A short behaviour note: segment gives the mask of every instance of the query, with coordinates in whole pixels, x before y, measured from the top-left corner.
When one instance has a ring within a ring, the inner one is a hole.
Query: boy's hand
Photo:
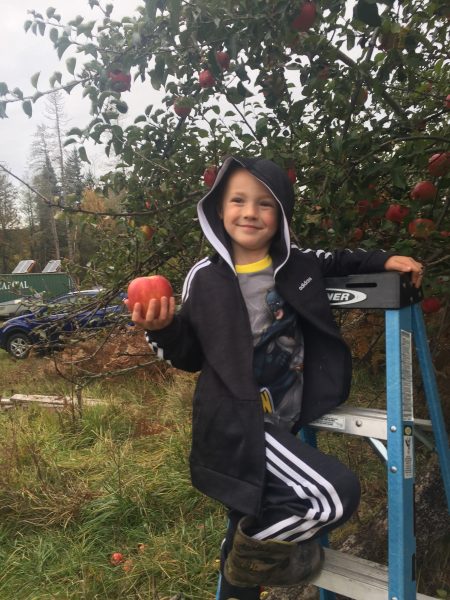
[[[146,330],[153,331],[162,329],[170,325],[174,317],[175,311],[175,299],[173,296],[169,298],[163,296],[160,300],[160,307],[158,316],[156,317],[158,305],[158,301],[154,299],[150,300],[145,318],[142,316],[141,309],[141,304],[137,303],[134,306],[131,317],[133,322],[139,327]],[[124,300],[124,304],[128,306],[128,300]]]
[[[425,268],[422,264],[414,260],[413,258],[405,256],[399,256],[395,255],[390,257],[385,264],[385,270],[389,271],[410,272],[412,275],[412,282],[418,289],[421,285]]]

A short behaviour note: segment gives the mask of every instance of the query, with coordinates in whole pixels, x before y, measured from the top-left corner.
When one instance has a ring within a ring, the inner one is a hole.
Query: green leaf
[[[0,102],[0,118],[7,118],[6,109],[6,103],[4,102]]]
[[[63,143],[64,148],[65,147],[68,146],[76,142],[76,140],[72,138],[68,139]]]
[[[169,6],[170,22],[172,31],[174,34],[178,33],[180,25],[181,5],[181,0],[169,0],[168,4]]]
[[[49,79],[50,84],[52,88],[54,87],[56,82],[58,82],[60,85],[61,83],[62,77],[62,73],[58,72],[55,72]]]
[[[26,20],[24,24],[24,29],[26,33],[30,28],[31,27],[33,22],[30,20]]]
[[[66,60],[66,66],[69,73],[73,75],[75,70],[76,64],[76,58],[72,57],[71,57]]]
[[[13,89],[12,92],[16,97],[22,100],[23,98],[23,93],[21,89],[17,87]]]
[[[40,74],[40,72],[36,72],[31,78],[31,83],[34,88],[37,88],[37,85]]]
[[[82,146],[78,148],[78,152],[80,159],[84,162],[88,162],[86,163],[90,164],[90,162],[87,156],[86,149],[83,147],[85,146]]]
[[[27,100],[22,103],[22,108],[25,113],[28,117],[31,117],[32,115],[32,105],[30,101],[28,100]]]
[[[348,32],[347,30],[347,50],[351,50],[354,47],[355,43],[355,36],[354,32],[349,30]]]
[[[65,34],[58,39],[56,44],[55,45],[57,48],[57,54],[59,59],[61,59],[63,55],[66,50],[71,44],[70,40]]]
[[[66,135],[69,136],[77,136],[81,137],[83,134],[82,130],[80,128],[74,127],[68,131]]]
[[[54,15],[56,11],[56,9],[52,7],[48,7],[46,11],[46,14],[49,19],[51,19]]]
[[[9,92],[7,84],[4,82],[0,82],[0,96],[4,96]]]
[[[128,111],[128,104],[122,101],[116,101],[116,107],[119,112],[123,114],[127,113]]]
[[[157,2],[157,0],[145,0],[145,8],[148,18],[150,21],[154,21],[156,16]]]
[[[373,27],[377,27],[381,25],[381,19],[378,12],[378,8],[376,4],[372,4],[365,0],[358,0],[353,12],[353,17],[368,25]]]
[[[53,27],[53,28],[50,29],[49,36],[51,41],[55,44],[57,41],[59,37],[59,34],[57,29]]]

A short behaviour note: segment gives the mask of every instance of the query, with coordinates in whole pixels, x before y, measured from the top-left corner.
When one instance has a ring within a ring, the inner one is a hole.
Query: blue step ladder
[[[424,600],[432,597],[417,593],[415,575],[414,490],[415,469],[414,458],[414,440],[423,438],[423,432],[432,432],[434,436],[434,449],[437,453],[448,506],[450,513],[450,463],[449,446],[420,304],[422,292],[411,285],[409,276],[391,272],[368,275],[355,275],[325,280],[331,307],[341,309],[385,309],[386,369],[386,411],[342,406],[314,422],[301,432],[302,438],[316,446],[316,429],[366,437],[386,462],[388,482],[388,567],[326,548],[327,540],[323,540],[325,548],[325,562],[321,573],[311,582],[320,589],[320,600],[335,600],[335,593],[358,600]],[[412,355],[413,343],[418,358],[430,420],[413,419]]]

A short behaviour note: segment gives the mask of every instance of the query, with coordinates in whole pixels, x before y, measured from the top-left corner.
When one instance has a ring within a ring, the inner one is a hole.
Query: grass
[[[80,415],[69,410],[52,412],[35,408],[9,410],[0,414],[0,600],[133,599],[169,600],[179,594],[190,600],[213,600],[217,579],[219,550],[226,522],[225,510],[192,488],[189,475],[188,458],[190,438],[191,396],[195,377],[183,373],[148,371],[95,383],[84,394],[106,400],[104,405],[84,408]],[[332,536],[332,543],[338,545],[350,536],[371,536],[385,505],[385,468],[362,439],[320,434],[321,449],[335,454],[357,472],[361,473],[363,496],[358,514]],[[54,373],[51,360],[32,356],[25,361],[16,361],[0,351],[1,395],[7,396],[13,391],[23,393],[72,394],[71,386]],[[358,370],[355,374],[352,402],[377,407],[383,402],[384,379]],[[445,574],[448,564],[448,549],[441,548],[436,572],[431,579],[420,569],[422,591],[433,595],[437,589],[446,594]],[[109,558],[114,551],[124,554],[124,562],[114,567]],[[385,544],[384,533],[376,537],[377,547]],[[421,467],[429,458],[425,453],[418,462]],[[378,555],[385,556],[385,548],[377,548]]]

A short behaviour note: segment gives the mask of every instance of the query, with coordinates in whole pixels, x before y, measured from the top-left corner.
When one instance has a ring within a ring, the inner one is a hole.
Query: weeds
[[[195,490],[190,483],[188,459],[190,440],[191,398],[195,376],[170,371],[155,381],[147,374],[96,384],[89,391],[89,396],[104,399],[104,404],[86,408],[76,416],[68,410],[15,409],[0,413],[0,588],[0,600],[79,600],[138,600],[166,600],[182,593],[189,600],[213,600],[217,580],[219,548],[227,520],[224,509]],[[357,472],[362,474],[362,502],[358,514],[345,527],[334,533],[332,543],[339,544],[352,534],[373,529],[374,519],[382,520],[385,509],[385,468],[364,440],[320,434],[320,448],[336,455]],[[0,373],[7,373],[12,386],[23,380],[20,392],[70,394],[59,379],[38,372],[41,359],[29,359],[26,364],[32,375],[24,381],[17,362],[0,356]],[[356,372],[351,403],[381,408],[384,399],[383,377]],[[438,569],[433,579],[425,576],[424,563],[420,564],[419,575],[431,592],[445,587],[444,575],[448,562],[448,548],[441,546],[430,557]],[[116,567],[110,563],[112,552],[122,552],[125,560]],[[419,466],[428,462],[429,456],[419,456]],[[377,545],[384,545],[383,533],[377,537]]]

